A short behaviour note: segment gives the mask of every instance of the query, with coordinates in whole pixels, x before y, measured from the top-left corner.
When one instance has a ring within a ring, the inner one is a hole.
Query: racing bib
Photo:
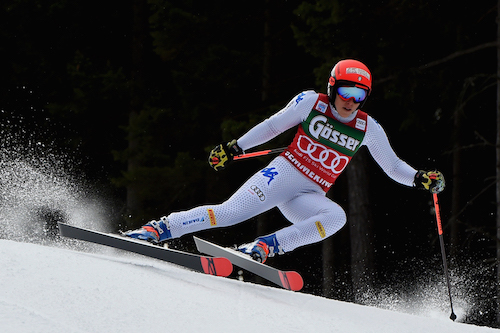
[[[318,99],[309,114],[307,119],[299,126],[294,139],[282,155],[288,159],[297,169],[317,183],[327,192],[358,150],[366,132],[367,116],[365,112],[358,110],[356,117],[348,123],[341,123],[333,117],[327,95],[319,94]]]

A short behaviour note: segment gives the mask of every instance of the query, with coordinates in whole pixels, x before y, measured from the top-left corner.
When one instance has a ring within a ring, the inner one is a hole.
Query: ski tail
[[[279,275],[283,288],[294,291],[298,291],[302,289],[304,284],[302,278],[300,274],[294,271],[289,271],[287,272],[281,271],[280,270]]]
[[[294,271],[283,271],[258,262],[252,259],[248,256],[231,249],[225,248],[196,237],[194,237],[195,242],[198,249],[201,253],[205,253],[212,256],[224,257],[230,260],[234,265],[238,266],[263,278],[280,286],[285,289],[296,291],[301,290],[304,284],[301,275]]]

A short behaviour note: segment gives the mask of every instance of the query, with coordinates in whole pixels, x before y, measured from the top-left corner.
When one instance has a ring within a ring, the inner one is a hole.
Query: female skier
[[[346,214],[338,204],[326,197],[327,192],[361,146],[366,146],[375,160],[389,177],[401,184],[438,193],[445,188],[445,179],[440,171],[418,171],[399,158],[394,152],[382,127],[371,116],[360,110],[370,94],[372,86],[372,76],[367,66],[357,60],[347,59],[338,62],[332,69],[327,88],[327,95],[306,90],[294,97],[286,107],[254,127],[239,139],[215,147],[210,154],[209,163],[216,171],[225,167],[238,155],[249,149],[269,141],[281,133],[293,127],[297,127],[296,135],[286,150],[248,180],[226,201],[220,204],[200,206],[186,211],[176,212],[148,223],[139,229],[126,232],[127,236],[156,243],[205,229],[229,226],[249,219],[274,207],[278,207],[281,212],[292,224],[270,235],[258,237],[254,242],[241,245],[238,249],[260,262],[265,262],[268,257],[292,251],[298,247],[320,241],[334,234],[346,224]]]

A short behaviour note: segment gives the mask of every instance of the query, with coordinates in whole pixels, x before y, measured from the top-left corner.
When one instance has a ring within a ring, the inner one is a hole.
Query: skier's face
[[[355,103],[353,98],[346,100],[342,99],[337,93],[335,101],[335,108],[341,117],[345,118],[349,116],[358,109],[360,103]]]

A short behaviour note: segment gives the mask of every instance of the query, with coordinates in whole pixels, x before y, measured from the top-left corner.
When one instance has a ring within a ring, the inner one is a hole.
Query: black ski
[[[59,222],[59,229],[62,236],[108,246],[162,260],[200,272],[212,275],[223,276],[227,276],[231,274],[232,270],[232,264],[228,259],[220,257],[209,257],[180,251],[153,245],[143,241],[112,234],[103,233],[73,226]]]
[[[196,237],[194,237],[195,242],[199,252],[211,255],[213,256],[224,257],[230,260],[233,264],[251,272],[268,280],[286,289],[297,291],[303,288],[303,280],[300,274],[294,271],[283,271],[258,262],[252,259],[248,256],[235,250],[222,247]]]

